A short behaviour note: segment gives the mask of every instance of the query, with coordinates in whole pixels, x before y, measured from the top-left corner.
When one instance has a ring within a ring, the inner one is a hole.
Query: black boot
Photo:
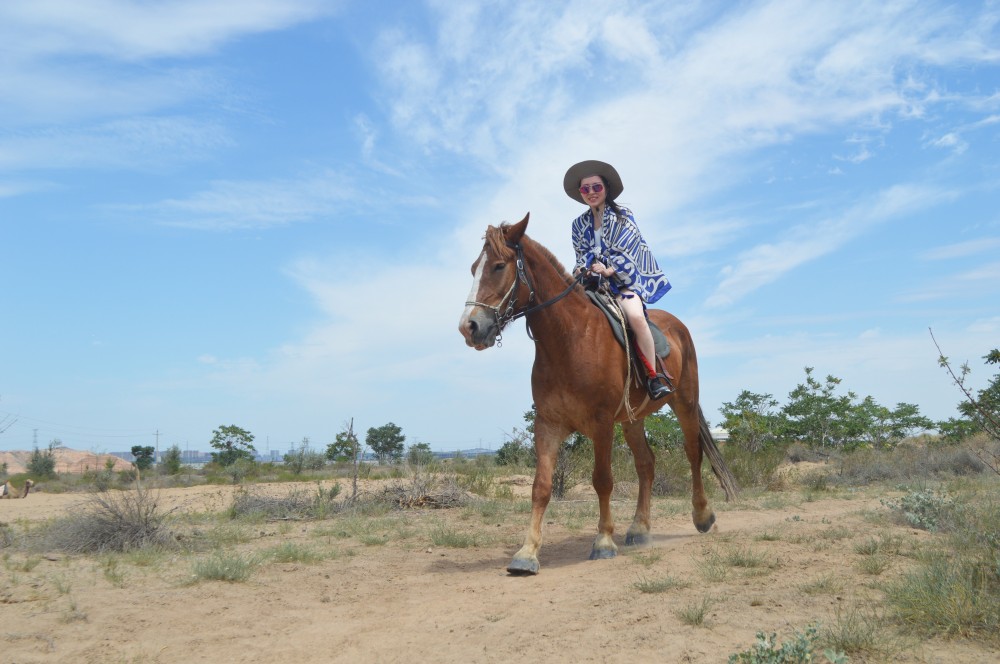
[[[647,385],[649,394],[652,399],[657,400],[665,397],[672,393],[672,389],[669,385],[661,376],[658,375],[648,379]]]

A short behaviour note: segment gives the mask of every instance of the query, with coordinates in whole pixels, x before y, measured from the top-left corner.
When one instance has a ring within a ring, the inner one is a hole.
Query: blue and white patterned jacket
[[[605,206],[602,227],[601,247],[596,245],[593,223],[594,212],[590,209],[572,222],[572,241],[576,256],[576,264],[574,269],[589,268],[598,256],[602,256],[604,262],[617,270],[612,279],[620,287],[629,289],[640,296],[645,303],[652,304],[661,298],[672,286],[659,267],[655,258],[641,235],[631,210],[619,204],[622,214],[617,216],[609,206]]]

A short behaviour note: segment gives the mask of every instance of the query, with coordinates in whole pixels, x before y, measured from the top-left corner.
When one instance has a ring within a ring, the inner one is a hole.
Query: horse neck
[[[586,323],[589,314],[593,313],[586,297],[579,288],[575,288],[565,298],[541,310],[528,315],[528,323],[536,339],[536,348],[540,351],[547,340],[554,340],[561,349],[568,349],[573,342],[580,337],[579,331]],[[525,257],[535,291],[535,306],[561,295],[568,287],[567,274],[540,250],[526,252]]]

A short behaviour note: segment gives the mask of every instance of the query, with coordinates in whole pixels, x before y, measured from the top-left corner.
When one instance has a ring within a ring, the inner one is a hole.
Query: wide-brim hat
[[[579,190],[581,179],[596,175],[603,177],[607,184],[607,191],[606,200],[613,201],[623,192],[624,187],[620,176],[614,167],[605,162],[594,160],[586,160],[578,163],[570,167],[564,177],[564,188],[568,196],[579,203],[587,204]]]

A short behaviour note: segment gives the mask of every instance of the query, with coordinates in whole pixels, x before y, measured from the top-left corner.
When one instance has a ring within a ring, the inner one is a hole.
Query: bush
[[[317,491],[313,493],[302,490],[294,490],[283,496],[271,496],[244,487],[235,493],[232,504],[229,509],[229,518],[258,517],[272,519],[315,519],[324,518],[340,509],[333,500],[340,494],[341,487],[338,482],[328,489],[324,489],[317,481]]]
[[[47,527],[44,537],[46,547],[71,553],[125,552],[155,546],[169,546],[175,544],[175,537],[167,526],[168,514],[161,512],[158,507],[158,497],[147,490],[138,488],[127,491],[91,494],[88,500],[70,516],[53,522]]]
[[[944,514],[953,508],[954,501],[945,491],[923,490],[921,491],[910,491],[898,501],[882,499],[880,502],[891,510],[899,513],[903,522],[913,527],[933,532],[937,530]]]

